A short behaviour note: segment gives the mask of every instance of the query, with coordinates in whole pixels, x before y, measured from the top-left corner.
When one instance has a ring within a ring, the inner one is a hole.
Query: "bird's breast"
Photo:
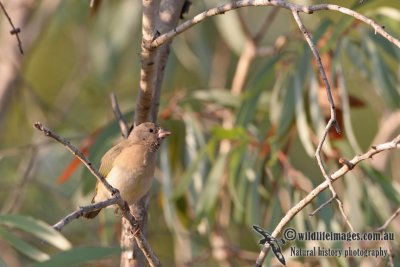
[[[112,168],[106,178],[111,185],[119,190],[122,197],[129,204],[133,204],[146,194],[149,191],[152,184],[156,162],[156,153],[147,153],[136,148],[137,149],[124,149],[121,153],[115,160]],[[96,202],[110,198],[110,193],[108,192],[101,186],[102,192],[98,192],[95,199]]]

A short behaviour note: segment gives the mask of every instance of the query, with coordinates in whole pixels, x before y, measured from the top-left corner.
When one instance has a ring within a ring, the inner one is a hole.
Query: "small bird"
[[[152,183],[156,161],[156,153],[161,144],[162,140],[172,133],[150,122],[146,122],[139,125],[133,129],[128,138],[119,143],[106,152],[101,161],[100,172],[111,186],[118,189],[123,199],[129,204],[135,203],[149,191]],[[96,187],[96,191],[91,203],[94,203],[106,200],[111,197],[111,193],[101,183],[97,182]],[[101,209],[89,212],[82,216],[89,219],[96,217]]]

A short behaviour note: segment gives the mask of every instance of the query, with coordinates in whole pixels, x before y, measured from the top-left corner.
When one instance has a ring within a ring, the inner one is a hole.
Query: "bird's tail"
[[[99,210],[96,210],[89,212],[86,213],[82,216],[88,219],[92,219],[96,217],[101,210],[102,209],[97,209]]]

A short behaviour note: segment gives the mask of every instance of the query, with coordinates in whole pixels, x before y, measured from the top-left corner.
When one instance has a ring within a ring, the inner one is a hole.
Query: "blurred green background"
[[[156,179],[151,192],[148,239],[164,266],[250,266],[259,252],[258,235],[250,228],[254,223],[271,232],[288,209],[324,180],[313,155],[326,119],[326,99],[312,55],[289,11],[263,7],[252,7],[211,18],[185,32],[174,39],[164,81],[158,122],[174,133],[161,148]],[[79,147],[88,149],[90,159],[98,167],[102,156],[121,136],[111,108],[110,93],[114,92],[128,121],[132,121],[139,84],[141,32],[141,3],[137,1],[104,1],[95,15],[90,15],[88,1],[27,1],[30,5],[6,6],[13,1],[3,1],[11,17],[22,8],[29,9],[20,38],[33,38],[22,56],[16,56],[17,64],[2,56],[1,63],[19,66],[13,79],[1,74],[1,80],[11,79],[12,83],[5,88],[10,93],[0,112],[0,266],[32,266],[49,258],[55,260],[59,257],[66,266],[118,266],[120,218],[109,209],[93,221],[77,220],[65,227],[61,233],[68,241],[52,231],[43,222],[52,225],[77,207],[88,204],[92,196],[95,180],[81,165],[63,184],[58,181],[74,158],[64,147],[33,129],[33,122],[40,121]],[[332,173],[340,167],[338,157],[352,158],[374,144],[386,142],[399,133],[400,117],[399,49],[374,32],[373,28],[338,12],[324,11],[301,16],[317,43],[329,76],[342,121],[343,135],[331,133],[323,151],[328,172]],[[390,150],[362,164],[334,185],[356,232],[372,231],[383,224],[400,205],[400,152]],[[289,224],[299,231],[323,231],[348,232],[336,204],[326,207],[313,218],[307,215],[330,197],[330,192],[324,192]],[[376,21],[395,37],[400,38],[400,1],[366,0],[361,4],[357,1],[327,1],[350,7]],[[388,258],[305,258],[291,256],[283,247],[288,266],[387,266]],[[245,30],[257,33],[260,27],[268,27],[256,47],[272,52],[258,54],[250,60],[244,84],[237,94],[232,88],[248,41]],[[1,15],[0,45],[17,49],[15,37],[10,35],[8,21]],[[194,1],[186,18],[190,18],[206,9],[223,3],[219,1]],[[397,218],[387,230],[396,234],[396,240],[392,244],[394,253],[398,255],[400,224]],[[375,242],[352,242],[351,247],[374,248],[388,244]],[[326,242],[318,245],[343,248],[350,244],[339,242]],[[279,265],[271,252],[266,266]],[[319,4],[325,1],[295,1],[301,4]],[[310,243],[298,243],[299,247],[316,246]],[[54,263],[34,266],[62,266]],[[400,265],[399,257],[395,257],[395,266]]]

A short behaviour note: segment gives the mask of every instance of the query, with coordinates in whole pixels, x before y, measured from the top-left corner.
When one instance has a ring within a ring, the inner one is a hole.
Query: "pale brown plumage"
[[[116,145],[106,152],[101,161],[100,172],[112,186],[119,190],[122,198],[130,204],[135,203],[148,192],[151,186],[156,162],[156,153],[163,139],[171,133],[155,125],[154,123],[147,122],[141,124],[134,128],[129,137]],[[97,182],[95,195],[92,200],[92,203],[103,201],[111,197],[110,193],[101,183]],[[87,218],[92,218],[96,217],[100,210],[96,210],[83,215]]]

